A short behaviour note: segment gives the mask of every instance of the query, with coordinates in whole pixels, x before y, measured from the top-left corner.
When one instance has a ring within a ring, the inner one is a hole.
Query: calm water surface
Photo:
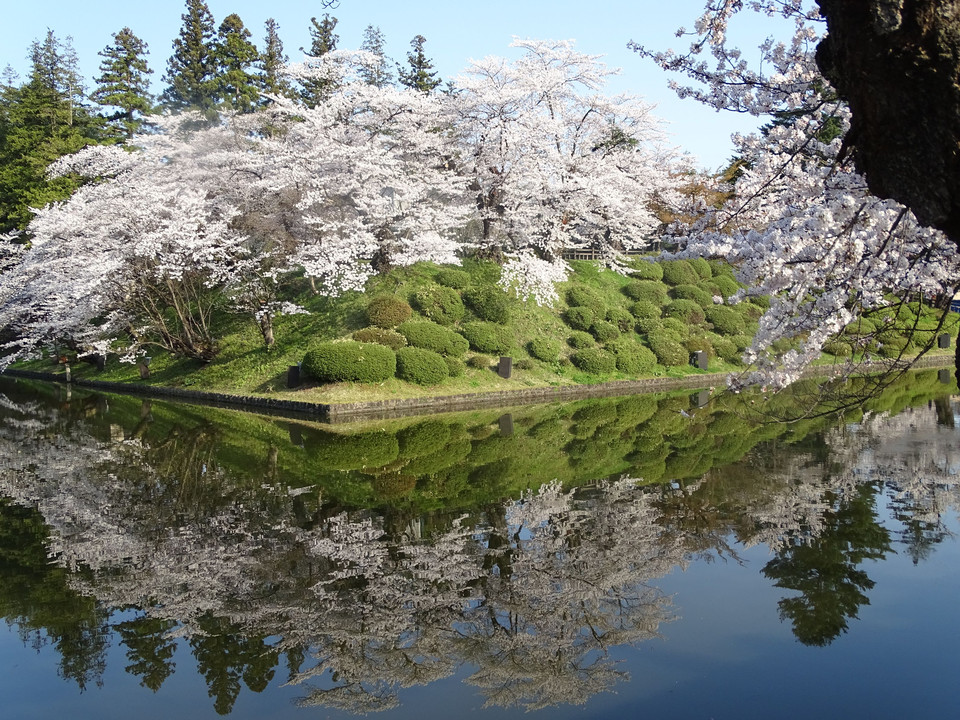
[[[770,422],[810,410],[803,395],[738,397],[706,392],[605,399],[498,413],[493,411],[335,427],[88,392],[0,378],[0,615],[0,697],[4,718],[346,718],[373,712],[382,718],[508,717],[593,718],[944,718],[957,716],[960,573],[960,403],[955,388],[932,371],[915,374],[840,416],[809,414],[801,422]]]

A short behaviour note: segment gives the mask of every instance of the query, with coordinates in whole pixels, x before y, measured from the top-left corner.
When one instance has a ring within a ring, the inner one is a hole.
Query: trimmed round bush
[[[751,346],[753,339],[750,335],[746,334],[731,336],[729,339],[734,342],[737,348],[741,351]]]
[[[420,313],[427,318],[442,325],[451,325],[461,320],[465,314],[463,302],[458,291],[452,288],[433,284],[423,287],[415,292],[413,298],[413,304]]]
[[[530,340],[527,345],[527,350],[532,357],[541,361],[552,363],[558,361],[562,347],[560,343],[552,338],[542,337]]]
[[[659,332],[657,333],[650,333],[647,338],[647,343],[660,364],[669,367],[683,366],[689,363],[689,354],[685,347],[665,333]]]
[[[634,322],[634,316],[628,311],[621,308],[610,308],[606,314],[606,321],[616,326],[622,334],[623,333],[630,331]]]
[[[563,316],[565,321],[572,329],[584,331],[588,330],[596,320],[596,315],[592,309],[584,306],[575,306],[567,309]]]
[[[399,326],[397,330],[406,340],[408,345],[445,355],[460,356],[467,352],[469,344],[462,336],[450,329],[436,323],[428,321],[409,321]]]
[[[855,335],[868,335],[877,331],[877,325],[870,319],[862,316],[861,318],[855,319],[844,328],[844,333]]]
[[[620,339],[607,347],[613,353],[616,359],[616,367],[618,371],[630,375],[641,375],[651,373],[657,363],[657,358],[649,348],[636,342],[626,339]]]
[[[663,281],[668,284],[673,286],[686,284],[695,285],[702,279],[688,260],[668,260],[661,263],[663,270]]]
[[[731,307],[727,306],[720,305],[707,308],[705,311],[706,320],[710,322],[713,326],[714,330],[717,334],[728,336],[742,334],[745,328],[745,323],[741,314]]]
[[[580,285],[575,285],[567,290],[566,297],[568,305],[572,307],[587,307],[591,309],[596,316],[603,317],[606,310],[605,304],[601,296],[594,290],[588,286]]]
[[[367,306],[366,311],[368,322],[372,325],[387,329],[396,327],[408,319],[412,313],[411,306],[404,300],[392,295],[381,295],[372,297]]]
[[[629,311],[633,317],[638,319],[651,318],[659,318],[661,315],[661,306],[652,302],[644,300],[640,300],[630,305]]]
[[[591,334],[601,343],[607,343],[617,339],[620,335],[620,331],[617,326],[602,320],[594,323],[590,329]]]
[[[480,355],[474,355],[466,360],[467,367],[468,366],[475,369],[488,369],[492,366],[492,362],[491,358]]]
[[[307,352],[303,359],[302,366],[307,375],[321,382],[340,382],[344,381],[365,382],[381,382],[393,376],[396,370],[397,357],[393,350],[383,345],[350,341],[319,344]]]
[[[483,320],[504,324],[508,322],[510,318],[508,299],[507,295],[497,288],[484,285],[471,287],[464,292],[463,297],[466,304],[475,315]]]
[[[884,331],[877,337],[880,344],[879,351],[882,356],[889,358],[896,358],[902,353],[906,351],[910,343],[909,338],[891,331]]]
[[[706,352],[709,359],[715,357],[715,350],[710,340],[703,336],[693,336],[695,337],[690,337],[683,341],[683,346],[687,349],[688,353],[693,353],[699,351]]]
[[[599,375],[612,373],[616,368],[616,358],[611,354],[598,348],[587,348],[576,351],[571,357],[571,360],[576,367],[581,370],[590,374]]]
[[[757,305],[751,302],[742,302],[736,305],[730,306],[738,312],[747,320],[758,320],[764,313],[764,309]]]
[[[704,308],[694,300],[682,299],[671,301],[664,309],[664,316],[670,318],[676,318],[688,324],[696,325],[702,323],[705,318]]]
[[[580,349],[592,347],[595,345],[595,340],[589,333],[582,331],[574,331],[569,335],[567,342],[569,346],[576,349]]]
[[[823,352],[836,357],[850,357],[852,354],[852,347],[849,343],[836,340],[825,342],[823,348]]]
[[[663,277],[663,270],[659,263],[655,262],[644,261],[637,263],[636,267],[630,272],[630,276],[636,279],[661,281]]]
[[[769,297],[764,295],[757,295],[749,297],[749,302],[756,305],[764,310],[770,309],[771,302]]]
[[[664,330],[680,339],[685,338],[688,334],[689,327],[687,323],[680,319],[675,317],[667,317],[662,319],[662,326]]]
[[[636,324],[635,329],[638,334],[647,334],[651,332],[661,331],[664,326],[662,321],[658,318],[654,318],[639,318]]]
[[[662,282],[650,280],[635,280],[628,283],[623,287],[622,292],[631,299],[637,301],[647,301],[659,306],[664,304],[668,298],[668,287]]]
[[[461,331],[462,335],[467,339],[470,348],[478,352],[499,355],[507,354],[513,343],[512,331],[491,322],[481,321],[465,323]]]
[[[451,377],[460,377],[464,375],[466,371],[466,366],[464,362],[458,358],[449,356],[444,356],[444,360],[447,366],[448,375]]]
[[[436,282],[441,285],[452,289],[462,290],[468,287],[471,283],[471,277],[468,272],[460,269],[452,268],[443,268],[437,274],[435,278]]]
[[[361,329],[353,333],[352,339],[358,342],[380,344],[388,347],[395,351],[407,345],[407,340],[403,335],[393,330],[373,326]]]
[[[715,275],[711,281],[721,291],[721,295],[725,300],[739,291],[740,287],[739,285],[732,275],[724,274],[719,275]]]
[[[710,263],[704,258],[699,257],[687,260],[701,279],[709,279],[712,277],[713,273]]]
[[[708,338],[717,356],[723,360],[729,362],[739,362],[741,359],[741,354],[742,350],[733,339],[725,337],[719,335],[711,334]]]
[[[441,355],[432,351],[416,347],[407,347],[399,349],[396,356],[397,362],[396,376],[403,380],[421,385],[436,385],[448,376],[448,366]]]
[[[671,289],[669,295],[674,299],[688,299],[697,302],[701,307],[706,308],[714,306],[713,295],[712,293],[696,285],[678,285]]]

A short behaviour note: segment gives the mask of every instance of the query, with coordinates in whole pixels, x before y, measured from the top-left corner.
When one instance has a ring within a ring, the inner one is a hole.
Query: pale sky
[[[442,78],[451,78],[464,71],[470,59],[494,55],[511,57],[514,52],[508,47],[512,36],[537,39],[574,40],[580,52],[602,55],[607,66],[622,69],[622,75],[609,84],[609,93],[634,93],[657,106],[656,113],[664,120],[673,144],[692,153],[706,170],[719,169],[732,154],[731,132],[751,132],[759,121],[731,113],[718,113],[690,100],[679,100],[667,86],[667,76],[654,65],[626,48],[630,39],[656,49],[685,48],[689,40],[676,38],[674,32],[681,26],[691,27],[704,6],[704,0],[487,0],[481,2],[422,0],[342,0],[336,9],[324,11],[319,0],[207,0],[217,26],[230,12],[239,14],[258,46],[262,46],[265,19],[273,17],[278,23],[285,51],[292,62],[302,59],[300,48],[309,45],[310,18],[328,12],[338,19],[339,49],[358,49],[366,25],[379,26],[387,40],[387,56],[404,63],[411,39],[419,33],[427,37],[425,48]],[[0,68],[9,64],[24,78],[29,65],[26,58],[30,43],[52,29],[60,40],[71,35],[89,91],[99,73],[99,52],[111,42],[112,34],[126,26],[147,43],[155,93],[160,93],[173,39],[178,35],[185,6],[183,0],[38,0],[34,2],[4,0],[0,39]],[[765,36],[782,29],[747,13],[743,18],[745,58],[758,54],[755,48]]]

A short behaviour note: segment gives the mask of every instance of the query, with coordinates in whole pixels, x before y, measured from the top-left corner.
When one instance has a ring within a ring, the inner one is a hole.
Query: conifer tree
[[[125,27],[113,36],[113,43],[99,53],[103,59],[100,65],[100,77],[96,79],[97,88],[90,97],[100,105],[114,107],[117,111],[106,117],[118,132],[128,139],[138,132],[143,124],[143,116],[149,114],[153,107],[153,98],[149,91],[149,75],[153,73],[146,62],[147,45],[129,29]]]
[[[324,13],[323,19],[319,22],[316,17],[311,18],[311,26],[310,30],[311,42],[309,49],[301,48],[301,51],[314,58],[320,58],[324,55],[336,49],[339,37],[334,31],[339,19]],[[335,89],[329,79],[323,78],[302,78],[301,83],[301,98],[306,105],[311,108],[315,107],[323,101]]]
[[[263,50],[260,54],[258,62],[260,70],[258,78],[261,93],[270,95],[291,97],[293,92],[289,82],[283,74],[283,68],[289,59],[284,53],[283,44],[278,32],[279,28],[277,23],[272,17],[265,22],[266,33]]]
[[[437,73],[431,71],[433,67],[432,61],[426,57],[424,50],[426,39],[423,35],[416,35],[411,42],[412,52],[407,53],[408,69],[398,64],[399,82],[406,87],[427,93],[431,92],[442,83],[441,79],[436,77]]]
[[[379,57],[379,61],[375,64],[361,69],[360,74],[366,83],[381,88],[388,86],[393,83],[393,76],[384,53],[385,39],[383,34],[379,27],[368,25],[364,31],[363,40],[360,49],[371,53]]]
[[[179,35],[173,42],[173,55],[169,58],[164,79],[168,84],[161,96],[162,103],[174,110],[199,110],[209,116],[215,114],[217,94],[217,62],[213,51],[216,32],[213,18],[204,0],[186,0],[186,12],[181,16],[183,22]]]
[[[258,81],[249,71],[258,60],[260,55],[256,47],[249,39],[251,35],[237,14],[231,14],[224,19],[219,28],[218,37],[213,49],[218,69],[217,78],[218,97],[221,105],[243,112],[251,111],[259,101]]]

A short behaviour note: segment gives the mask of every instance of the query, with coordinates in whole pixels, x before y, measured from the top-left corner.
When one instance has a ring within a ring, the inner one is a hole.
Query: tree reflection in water
[[[697,558],[736,557],[741,548],[763,543],[776,554],[762,573],[792,595],[779,600],[780,614],[804,644],[827,645],[848,629],[873,585],[862,563],[886,555],[901,541],[919,562],[944,536],[939,513],[958,506],[955,404],[945,400],[900,415],[887,412],[935,396],[940,387],[915,380],[909,389],[843,424],[750,425],[731,399],[696,408],[692,421],[679,412],[694,402],[686,396],[618,398],[515,413],[507,436],[495,415],[399,422],[357,429],[320,429],[208,410],[93,396],[43,399],[36,388],[4,387],[0,425],[0,505],[0,571],[26,589],[22,596],[0,581],[0,612],[30,641],[55,643],[64,675],[83,687],[102,678],[106,645],[113,639],[125,648],[129,672],[154,692],[174,673],[173,654],[183,638],[196,660],[217,712],[229,714],[243,686],[257,693],[282,679],[302,689],[300,703],[367,712],[396,706],[400,689],[464,672],[491,705],[534,708],[581,703],[623,681],[609,648],[647,641],[677,615],[655,580]],[[886,529],[877,520],[877,503],[888,499],[900,526]]]

